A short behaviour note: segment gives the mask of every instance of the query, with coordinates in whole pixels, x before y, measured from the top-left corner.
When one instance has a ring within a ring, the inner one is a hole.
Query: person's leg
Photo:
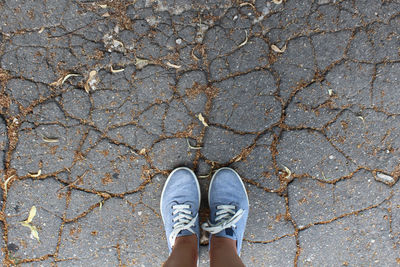
[[[173,248],[168,260],[164,263],[163,267],[193,267],[197,266],[198,252],[197,238],[196,235],[192,235],[188,236],[183,236],[177,237]]]
[[[180,167],[171,172],[166,181],[161,195],[160,208],[166,234],[170,255],[164,266],[196,266],[198,258],[198,251],[200,231],[198,211],[200,206],[200,187],[196,176],[191,170],[185,167]]]
[[[212,234],[210,240],[210,262],[212,267],[244,266],[240,258],[240,253],[249,210],[249,205],[247,193],[244,185],[238,173],[229,168],[221,168],[214,174],[209,187],[208,199],[210,208],[210,220],[201,227]]]
[[[228,238],[213,236],[210,241],[210,249],[209,253],[210,257],[210,267],[243,267],[245,266],[241,260],[238,254],[237,255],[236,241]]]

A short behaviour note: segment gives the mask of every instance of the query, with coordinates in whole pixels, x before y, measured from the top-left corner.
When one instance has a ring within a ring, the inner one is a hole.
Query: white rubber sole
[[[199,198],[199,206],[200,208],[201,196],[200,186],[197,177],[193,171],[187,167],[179,167],[175,169],[169,174],[169,175],[164,185],[161,196],[160,205],[160,210],[163,221],[164,224],[164,217],[162,213],[162,207],[161,209],[163,202],[162,203],[164,192],[172,176],[176,171],[184,169],[189,171],[193,176],[195,179],[197,187]]]

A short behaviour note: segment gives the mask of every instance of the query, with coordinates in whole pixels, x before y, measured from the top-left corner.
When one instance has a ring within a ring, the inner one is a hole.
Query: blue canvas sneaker
[[[239,257],[248,215],[249,205],[247,193],[244,185],[238,173],[232,169],[226,167],[218,170],[213,176],[209,187],[208,198],[210,209],[210,220],[202,225],[202,228],[206,231],[215,236],[229,238],[237,241],[236,244]]]
[[[198,210],[199,210],[201,197],[200,188],[197,178],[193,171],[186,167],[179,167],[171,172],[166,181],[161,195],[160,208],[163,221],[166,233],[169,251],[171,254],[176,238],[180,236],[186,236],[196,234],[198,242],[199,240],[200,232]]]

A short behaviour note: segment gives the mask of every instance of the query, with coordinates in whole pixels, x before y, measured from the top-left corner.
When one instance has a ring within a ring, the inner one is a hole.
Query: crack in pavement
[[[186,1],[178,7],[174,2],[156,1],[105,1],[101,3],[65,0],[32,3],[5,1],[0,3],[0,126],[0,166],[2,197],[0,217],[2,236],[0,255],[5,266],[37,262],[48,265],[65,266],[102,263],[107,266],[160,265],[167,255],[158,205],[162,186],[168,173],[180,165],[190,166],[198,173],[203,195],[214,171],[223,166],[232,166],[242,175],[252,203],[242,255],[245,262],[252,265],[308,266],[332,264],[336,265],[399,264],[400,227],[400,191],[399,187],[400,163],[398,82],[400,61],[400,5],[395,1],[286,1],[278,5],[270,1]],[[20,225],[32,205],[38,206],[38,215],[32,223],[37,226],[41,242],[31,239]],[[209,212],[203,198],[201,220],[205,220]],[[67,78],[62,84],[54,83],[72,73],[81,75]],[[207,127],[198,119],[199,113],[206,119]],[[272,44],[281,47],[281,52],[273,51]],[[95,79],[89,80],[92,71],[96,71]]]

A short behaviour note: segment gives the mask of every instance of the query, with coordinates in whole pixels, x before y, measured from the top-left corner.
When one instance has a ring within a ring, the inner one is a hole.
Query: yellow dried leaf
[[[146,149],[144,148],[142,148],[139,152],[139,154],[144,155],[146,153]]]
[[[333,90],[332,89],[328,89],[328,93],[330,97],[331,96],[333,95]]]
[[[8,182],[16,175],[11,175],[9,178],[8,177],[4,183],[5,196],[6,195],[7,195],[8,186]]]
[[[241,3],[240,6],[241,7],[248,5],[252,7],[254,10],[255,8],[253,4],[248,2],[243,2],[245,3]]]
[[[37,211],[35,206],[32,206],[30,211],[29,214],[28,219],[25,221],[28,223],[32,222],[33,219],[36,214],[36,210]]]
[[[29,223],[28,223],[25,221],[19,223],[21,224],[21,225],[30,229],[31,231],[31,236],[32,236],[38,240],[39,243],[40,241],[38,233],[37,228]]]
[[[55,86],[57,87],[62,85],[68,78],[72,77],[81,76],[80,74],[68,74],[64,77],[59,78],[57,81],[56,81],[50,84],[50,86]]]
[[[275,45],[271,45],[271,49],[276,52],[279,53],[283,53],[286,49],[286,44],[281,48],[280,48]]]
[[[272,0],[272,2],[278,5],[282,3],[282,0]]]
[[[176,65],[169,62],[167,62],[166,65],[173,68],[178,69],[182,67],[180,65]]]
[[[34,206],[32,206],[27,220],[21,222],[19,223],[25,227],[29,228],[31,231],[31,236],[32,236],[38,240],[39,243],[40,241],[38,233],[37,228],[31,224],[31,223],[33,219],[36,214],[36,207]]]
[[[206,128],[208,125],[206,121],[205,120],[205,119],[201,113],[200,112],[197,116],[198,118],[202,123]]]
[[[191,149],[198,150],[203,148],[200,146],[192,146],[187,138],[186,137],[187,143],[189,148]]]
[[[287,167],[283,165],[284,169],[287,174],[285,178],[288,179],[290,178],[292,173],[290,169]]]
[[[148,65],[149,61],[145,59],[137,58],[136,57],[136,61],[135,65],[137,69],[141,69],[147,65]]]
[[[100,7],[104,9],[108,7],[107,6],[106,4],[99,4]]]
[[[40,241],[37,229],[35,226],[32,226],[30,227],[31,231],[31,235],[35,238],[36,238],[39,243]]]
[[[91,92],[90,91],[90,85],[89,83],[94,79],[95,79],[96,74],[97,76],[97,72],[96,70],[92,70],[89,74],[89,76],[87,80],[84,85],[84,88],[87,93]]]
[[[103,14],[102,17],[109,17],[110,16],[109,12],[107,12]]]
[[[111,72],[113,73],[117,73],[122,72],[126,69],[121,68],[123,69],[119,69],[117,70],[113,69],[112,65],[111,67]]]
[[[51,143],[55,143],[59,142],[59,139],[57,138],[51,138],[43,136],[42,139],[44,142]]]
[[[40,176],[41,174],[41,170],[39,169],[37,173],[29,173],[29,176],[35,178]]]
[[[246,43],[247,45],[248,39],[248,34],[246,29],[245,32],[245,39],[241,44],[240,43],[238,47],[240,48],[241,47],[245,45]]]
[[[43,32],[45,28],[46,27],[41,27],[39,31],[38,32],[39,34]]]

